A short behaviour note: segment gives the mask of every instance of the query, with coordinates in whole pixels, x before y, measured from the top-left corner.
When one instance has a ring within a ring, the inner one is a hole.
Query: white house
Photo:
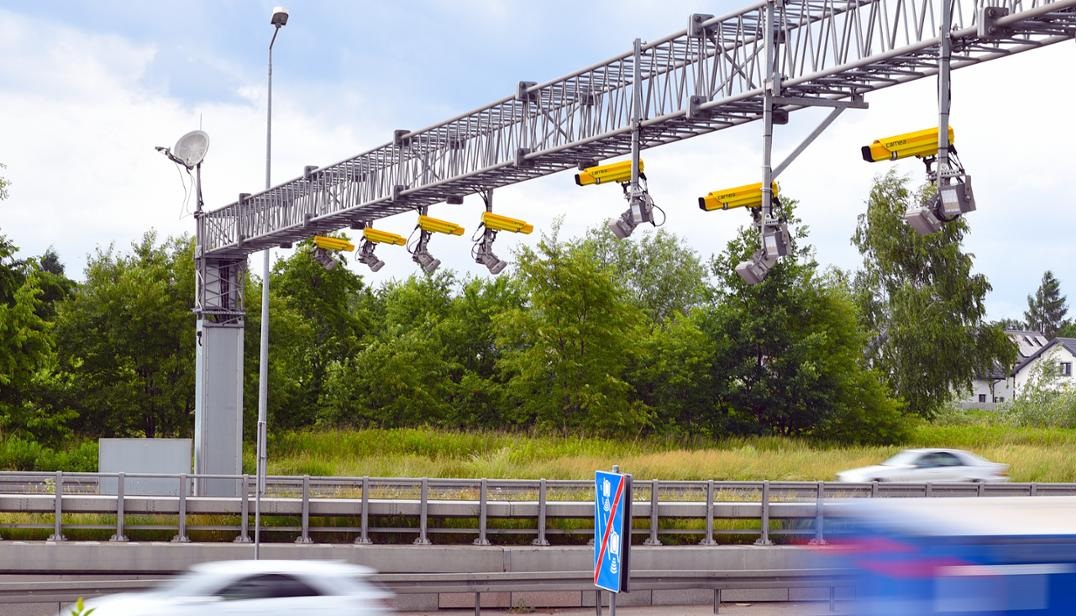
[[[1076,385],[1076,377],[1073,372],[1073,367],[1076,362],[1076,338],[1055,338],[1013,371],[1011,381],[1014,394],[1018,395],[1029,387],[1033,387],[1037,383],[1044,387],[1055,389]]]
[[[973,381],[970,393],[962,398],[959,403],[962,408],[977,408],[994,409],[996,404],[1011,401],[1016,392],[1014,388],[1014,374],[1024,367],[1050,345],[1050,341],[1041,333],[1021,330],[1006,330],[1006,333],[1017,349],[1016,365],[1011,368],[997,365],[987,374],[977,376]]]

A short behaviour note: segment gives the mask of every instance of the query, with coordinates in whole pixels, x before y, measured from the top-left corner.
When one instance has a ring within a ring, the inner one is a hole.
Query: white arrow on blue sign
[[[594,556],[594,584],[599,588],[616,593],[628,590],[628,581],[631,521],[631,475],[600,471],[596,471],[595,521]]]

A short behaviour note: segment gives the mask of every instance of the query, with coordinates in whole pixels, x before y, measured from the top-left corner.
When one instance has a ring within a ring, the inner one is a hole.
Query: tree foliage
[[[193,241],[186,237],[172,238],[160,243],[152,230],[132,246],[131,255],[118,254],[112,247],[97,251],[88,261],[84,280],[71,299],[59,305],[56,333],[61,368],[69,377],[68,403],[79,413],[78,427],[83,434],[106,436],[184,436],[192,433],[194,402],[194,318],[191,308],[194,291]]]
[[[1048,338],[1053,338],[1061,328],[1068,324],[1064,317],[1067,313],[1066,298],[1060,291],[1060,283],[1051,271],[1047,270],[1043,275],[1040,285],[1033,296],[1028,294],[1027,301],[1028,307],[1024,314],[1024,318],[1028,328],[1033,331],[1041,332]]]
[[[929,417],[951,398],[954,391],[966,390],[975,374],[985,372],[996,364],[1010,366],[1015,359],[1015,350],[1000,326],[985,323],[985,296],[991,288],[985,276],[973,272],[973,257],[959,248],[967,228],[963,218],[945,225],[940,232],[921,237],[901,221],[904,212],[913,204],[925,203],[931,196],[931,187],[914,194],[908,189],[908,181],[892,172],[876,180],[871,192],[866,213],[861,215],[852,241],[863,256],[863,269],[856,274],[854,286],[861,317],[871,337],[866,350],[872,365],[885,375],[892,391],[905,401],[910,412]]]
[[[1010,330],[1019,331],[1024,330],[1028,327],[1025,322],[1017,319],[1009,318],[1003,318],[993,324],[1005,330]]]
[[[55,313],[55,304],[68,293],[73,283],[63,276],[62,268],[56,273],[51,249],[42,258],[16,259],[17,246],[0,233],[0,432],[23,438],[35,439],[52,444],[68,434],[67,423],[72,417],[71,411],[56,406],[53,394],[57,380],[55,344],[52,319]],[[0,200],[7,199],[7,181],[0,176]]]
[[[588,232],[585,240],[601,266],[610,268],[615,278],[655,323],[662,323],[673,316],[686,314],[689,309],[702,303],[706,297],[706,280],[707,272],[698,255],[673,235],[661,229],[651,233],[639,233],[625,240],[617,239],[604,224]]]
[[[807,241],[807,230],[794,218],[794,202],[785,199],[785,209],[791,228],[796,229],[789,255],[772,268],[762,283],[750,287],[733,271],[736,264],[748,258],[759,246],[756,228],[746,227],[711,264],[716,282],[714,302],[705,326],[715,343],[711,372],[722,418],[730,432],[808,435],[826,439],[889,443],[903,434],[899,404],[888,396],[877,373],[867,367],[862,355],[865,334],[857,321],[856,308],[839,275],[821,277]]]
[[[1069,320],[1063,325],[1059,329],[1056,334],[1057,337],[1076,338],[1076,321]]]
[[[510,420],[518,426],[531,425],[564,433],[583,429],[592,433],[643,432],[650,426],[648,409],[630,398],[630,385],[623,379],[644,316],[610,269],[601,266],[590,246],[559,241],[556,228],[551,236],[543,236],[535,249],[523,248],[517,254],[519,281],[526,298],[524,306],[498,315],[494,321],[501,353],[497,367],[508,380],[508,394],[515,409]]]
[[[270,343],[268,417],[274,427],[289,428],[311,425],[317,419],[331,365],[358,354],[360,338],[374,327],[371,293],[361,278],[342,264],[329,271],[312,258],[314,246],[311,240],[298,243],[292,256],[275,262],[270,276]],[[248,329],[255,334],[246,336],[246,364],[247,384],[244,394],[247,417],[256,418],[259,350],[260,307],[260,285],[251,284],[248,293]]]
[[[448,271],[391,281],[374,288],[343,263],[328,271],[312,258],[313,244],[304,241],[272,267],[270,286],[269,420],[273,429],[427,425],[456,429],[544,430],[568,434],[661,434],[676,438],[722,438],[738,435],[770,434],[849,442],[889,442],[902,438],[906,408],[927,416],[980,367],[1012,360],[1013,349],[999,327],[983,323],[983,298],[990,285],[971,270],[972,258],[959,250],[962,221],[926,239],[910,233],[899,219],[914,198],[903,180],[891,175],[878,181],[854,239],[865,261],[851,284],[846,273],[820,270],[790,201],[784,211],[795,234],[792,250],[758,286],[746,286],[733,269],[757,248],[757,233],[748,226],[706,265],[676,236],[660,231],[625,242],[615,240],[603,227],[578,240],[563,241],[556,230],[515,254],[516,266],[495,278],[460,278]],[[15,246],[0,235],[0,431],[21,438],[57,441],[73,430],[84,436],[186,436],[192,432],[194,395],[194,245],[185,237],[160,240],[151,232],[125,252],[108,247],[91,254],[80,285],[69,280],[55,252],[17,260]],[[246,438],[252,439],[257,408],[260,287],[256,278],[245,281],[246,318],[244,404]]]
[[[5,341],[0,347],[0,426],[5,432],[52,441],[62,430],[62,416],[58,424],[35,395],[52,376],[55,365],[55,352],[50,323],[41,315],[44,305],[40,271],[31,266],[23,271],[18,285],[5,297],[0,297],[0,340]],[[0,262],[0,270],[11,267],[10,263]]]

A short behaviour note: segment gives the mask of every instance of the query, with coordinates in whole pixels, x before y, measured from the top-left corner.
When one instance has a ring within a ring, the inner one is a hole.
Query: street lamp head
[[[272,25],[278,28],[286,25],[288,20],[289,15],[287,9],[283,7],[274,7],[270,25]]]

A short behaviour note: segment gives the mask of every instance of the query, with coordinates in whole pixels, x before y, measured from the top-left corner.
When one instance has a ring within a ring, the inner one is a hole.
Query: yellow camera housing
[[[455,223],[434,218],[424,215],[420,215],[418,221],[418,226],[424,231],[441,233],[455,235],[462,235],[464,232],[464,227]]]
[[[861,148],[862,157],[867,162],[876,162],[884,160],[896,160],[912,156],[923,157],[935,155],[939,148],[937,127],[876,140],[869,145]],[[948,129],[948,140],[951,146],[954,142],[954,132],[951,125]]]
[[[698,198],[699,208],[705,211],[724,210],[742,207],[753,209],[758,209],[762,207],[762,182],[726,189],[709,192],[706,196]],[[779,185],[774,181],[771,185],[771,192],[773,197],[777,197],[779,193]]]
[[[375,243],[381,243],[397,245],[406,245],[406,240],[403,236],[393,233],[379,230],[368,227],[363,230],[363,236],[367,241]]]
[[[355,251],[355,246],[345,239],[325,236],[314,236],[313,240],[316,247],[326,250],[341,251]]]
[[[519,219],[512,218],[486,211],[482,215],[482,223],[488,228],[497,231],[506,231],[516,233],[530,234],[533,230],[533,225]]]
[[[588,167],[575,175],[575,181],[578,186],[594,185],[611,182],[624,183],[631,181],[632,167],[632,161],[628,160],[609,164]],[[644,162],[640,159],[639,166],[640,173],[644,172]]]

